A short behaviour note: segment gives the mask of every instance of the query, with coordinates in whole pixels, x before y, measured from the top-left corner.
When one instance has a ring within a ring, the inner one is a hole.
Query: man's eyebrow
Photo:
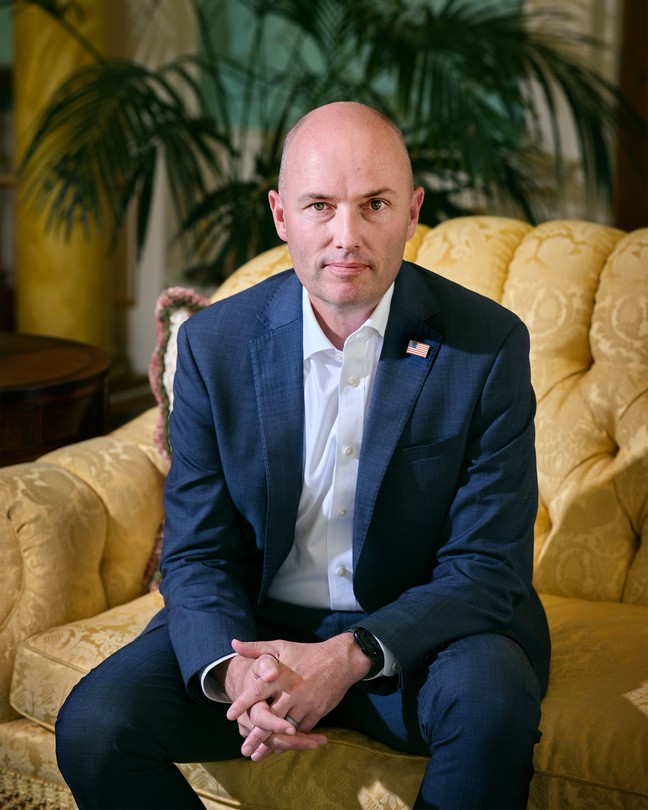
[[[382,187],[375,190],[368,192],[362,196],[367,199],[371,198],[387,196],[392,196],[397,194],[396,190],[390,187]]]
[[[300,196],[298,200],[303,203],[317,201],[328,202],[333,201],[336,199],[334,195],[323,193],[308,192]],[[357,196],[361,199],[369,199],[386,196],[392,196],[397,194],[396,190],[390,187],[382,187],[377,189],[368,191]]]
[[[321,201],[331,201],[335,199],[333,196],[322,193],[305,193],[298,198],[298,202]]]

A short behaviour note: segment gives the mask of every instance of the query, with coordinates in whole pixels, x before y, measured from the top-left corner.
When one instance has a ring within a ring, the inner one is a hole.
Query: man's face
[[[352,313],[368,316],[395,278],[400,268],[405,243],[415,231],[423,195],[422,189],[412,192],[410,170],[404,150],[397,136],[384,122],[362,112],[337,114],[334,105],[315,112],[295,135],[284,172],[281,193],[271,192],[270,200],[278,235],[288,243],[295,271],[309,294],[316,312],[326,319],[328,313]]]

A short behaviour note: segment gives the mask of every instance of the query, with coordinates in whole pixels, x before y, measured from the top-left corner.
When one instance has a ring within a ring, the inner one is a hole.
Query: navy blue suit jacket
[[[544,687],[548,676],[549,641],[543,609],[531,586],[533,529],[537,500],[533,418],[536,406],[529,375],[527,330],[517,316],[493,302],[417,266],[404,262],[397,279],[359,458],[353,538],[355,595],[368,617],[363,624],[394,652],[401,665],[401,683],[406,687],[436,648],[460,636],[497,631],[516,639],[527,652]],[[172,462],[165,490],[166,522],[162,566],[165,609],[153,622],[167,621],[177,657],[187,685],[204,666],[231,652],[231,638],[256,639],[255,614],[292,543],[302,481],[304,407],[301,286],[293,271],[286,271],[196,314],[180,329],[171,426]],[[430,345],[427,358],[405,354],[410,338]]]

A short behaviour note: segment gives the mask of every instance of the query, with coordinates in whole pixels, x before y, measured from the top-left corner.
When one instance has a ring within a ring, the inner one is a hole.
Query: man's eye
[[[377,200],[371,200],[369,204],[369,206],[372,210],[376,211],[381,210],[384,206],[385,204],[383,200],[375,199]]]
[[[316,202],[311,205],[311,208],[317,212],[322,212],[326,210],[326,204],[323,202]]]

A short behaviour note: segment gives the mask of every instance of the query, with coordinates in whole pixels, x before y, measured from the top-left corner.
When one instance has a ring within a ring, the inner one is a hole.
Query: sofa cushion
[[[95,666],[136,637],[146,626],[151,617],[162,607],[163,601],[158,591],[154,591],[139,598],[93,617],[43,631],[25,640],[19,648],[16,660],[10,698],[13,707],[22,715],[53,731],[59,710],[74,685]]]
[[[633,807],[648,806],[648,630],[648,612],[644,606],[597,602],[543,595],[552,638],[552,656],[549,689],[543,702],[541,728],[543,736],[534,758],[536,771],[545,775],[551,801],[545,794],[544,807],[586,807],[593,797],[589,789],[592,784],[598,786],[600,802],[597,806],[609,808],[618,806]],[[636,800],[620,804],[612,797],[636,791]]]
[[[77,806],[70,793],[57,766],[53,734],[44,728],[26,719],[22,718],[10,722],[0,723],[0,807],[6,810],[77,810]]]
[[[530,806],[584,806],[593,789],[605,807],[627,807],[627,793],[648,801],[648,671],[645,652],[648,647],[647,608],[636,605],[601,603],[544,595],[554,646],[549,690],[543,703],[542,740],[535,754],[536,775],[532,789],[539,800]],[[258,763],[235,762],[186,767],[193,782],[210,797],[241,796],[253,807],[263,789],[267,808],[282,808],[282,792],[290,785],[291,796],[302,789],[303,806],[336,807],[336,798],[353,784],[372,785],[386,794],[392,790],[405,802],[412,801],[426,760],[394,752],[357,734],[335,729],[328,747],[304,756],[287,754],[260,767]],[[76,682],[91,668],[139,633],[162,604],[160,593],[151,593],[129,604],[112,609],[98,616],[41,632],[23,642],[17,656],[11,699],[14,709],[44,727],[52,730],[60,706]],[[307,777],[312,766],[322,770],[315,786]],[[385,757],[398,760],[398,766],[385,768]],[[251,778],[270,768],[273,778]],[[374,766],[377,756],[384,762]]]
[[[238,760],[224,763],[181,765],[182,769],[205,802],[224,800],[229,807],[248,807],[285,808],[285,794],[304,802],[298,807],[329,808],[347,808],[350,786],[361,779],[358,807],[407,810],[415,796],[426,765],[425,758],[399,753],[350,730],[335,729],[330,731],[330,741],[324,758],[314,756],[318,752],[308,752],[307,756],[290,754],[268,760],[265,764]],[[98,616],[41,632],[24,641],[18,652],[11,694],[12,705],[23,717],[52,732],[59,709],[74,685],[93,667],[136,636],[163,603],[159,592],[152,592],[128,604],[109,610]],[[313,768],[320,769],[322,776],[315,781],[310,778]],[[387,759],[387,769],[384,760],[377,759],[378,754]],[[240,806],[236,797],[246,797]]]
[[[427,758],[400,753],[351,730],[322,728],[328,739],[327,745],[309,752],[289,752],[257,762],[249,760],[234,760],[181,767],[194,788],[203,797],[221,800],[225,806],[271,810],[350,810],[408,810],[412,807],[427,764]]]

